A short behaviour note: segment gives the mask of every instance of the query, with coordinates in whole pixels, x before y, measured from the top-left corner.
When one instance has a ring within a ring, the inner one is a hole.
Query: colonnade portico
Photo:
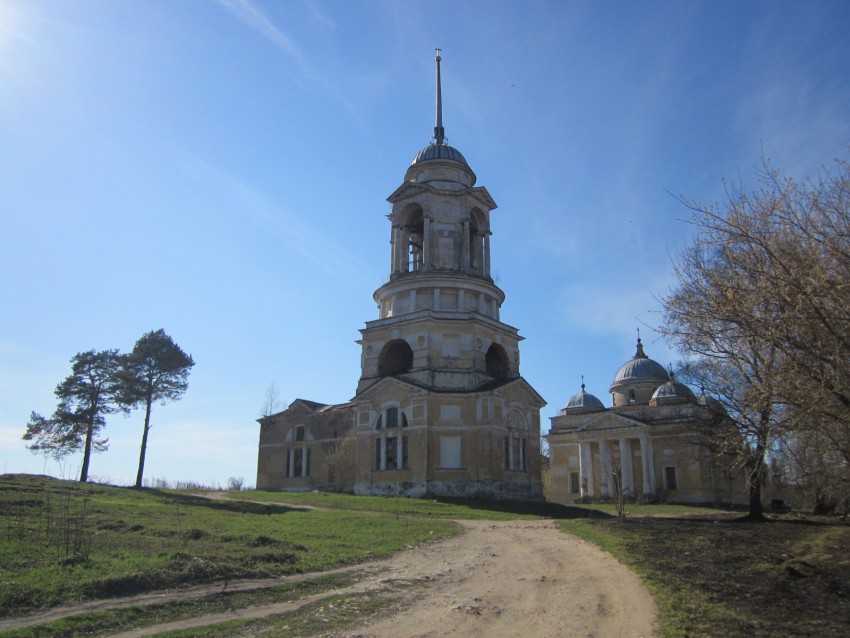
[[[579,441],[580,494],[582,498],[607,497],[616,495],[616,487],[613,483],[613,473],[617,474],[623,494],[628,497],[636,496],[632,448],[630,443],[637,439],[640,443],[641,474],[642,484],[641,495],[652,495],[656,493],[657,487],[652,441],[648,433],[614,438],[583,439]],[[614,444],[618,445],[619,457],[619,468],[615,468],[614,463],[615,459],[612,450]],[[598,464],[599,481],[598,492],[596,488],[596,478],[594,472]]]

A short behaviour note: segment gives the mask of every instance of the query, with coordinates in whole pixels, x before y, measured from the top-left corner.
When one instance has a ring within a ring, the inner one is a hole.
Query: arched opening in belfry
[[[379,356],[378,367],[378,375],[385,376],[400,374],[410,371],[413,363],[413,352],[409,344],[404,339],[397,339],[389,342],[383,347]]]
[[[485,361],[487,374],[492,377],[499,380],[503,380],[509,378],[509,360],[505,349],[500,345],[495,343],[490,345],[485,356]]]
[[[470,214],[469,231],[469,261],[470,271],[475,274],[484,274],[484,269],[483,265],[484,259],[484,242],[485,226],[486,222],[483,214],[477,209],[473,209]]]
[[[408,253],[407,268],[408,272],[415,272],[423,269],[424,259],[424,217],[421,209],[416,209],[409,214],[404,229],[407,240],[407,247]]]

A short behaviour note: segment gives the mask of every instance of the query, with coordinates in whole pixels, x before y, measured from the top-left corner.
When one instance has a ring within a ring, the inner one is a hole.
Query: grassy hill
[[[213,499],[185,492],[151,489],[139,490],[19,475],[0,475],[0,638],[97,635],[230,609],[290,600],[344,586],[353,576],[342,572],[315,578],[308,573],[358,563],[456,532],[452,519],[556,518],[564,530],[597,543],[644,577],[660,606],[664,636],[799,636],[844,637],[850,624],[850,527],[845,522],[787,515],[765,524],[745,523],[718,511],[678,506],[634,506],[626,520],[610,516],[614,508],[453,502],[308,493],[228,492]],[[4,619],[72,603],[244,579],[272,578],[288,574],[304,574],[303,580],[282,585],[270,581],[250,592],[224,591],[167,603],[90,612],[25,628],[2,631]],[[277,624],[270,635],[301,636],[331,629],[327,624],[312,626],[309,611],[268,622]],[[363,596],[353,604],[339,604],[333,618],[342,625],[372,612],[375,601]],[[223,628],[202,635],[231,635]]]

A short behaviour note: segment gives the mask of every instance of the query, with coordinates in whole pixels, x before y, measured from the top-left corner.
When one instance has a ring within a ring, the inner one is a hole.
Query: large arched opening
[[[389,342],[383,347],[379,356],[378,367],[378,374],[381,376],[387,376],[405,373],[411,370],[413,362],[413,352],[409,344],[404,339],[397,339]]]
[[[501,345],[493,343],[489,347],[485,356],[485,361],[487,374],[492,377],[499,380],[503,380],[508,378],[510,373],[508,356],[505,350]]]

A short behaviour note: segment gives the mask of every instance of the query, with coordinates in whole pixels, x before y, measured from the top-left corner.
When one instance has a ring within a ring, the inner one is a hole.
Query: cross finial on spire
[[[436,55],[436,123],[434,129],[434,136],[436,145],[442,145],[445,141],[444,129],[442,125],[442,112],[441,89],[441,75],[440,73],[441,51],[440,47],[435,47]]]
[[[637,341],[637,350],[634,358],[649,358],[645,354],[643,348],[642,342],[640,336],[640,331],[638,327],[637,329],[638,336]]]

